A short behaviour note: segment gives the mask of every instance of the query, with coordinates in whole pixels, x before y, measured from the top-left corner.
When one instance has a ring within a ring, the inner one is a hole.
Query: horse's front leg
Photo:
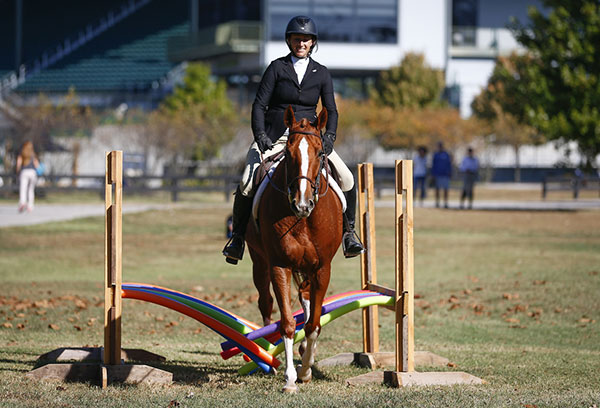
[[[285,378],[286,384],[282,390],[284,392],[297,392],[296,382],[297,376],[293,361],[293,350],[295,330],[296,325],[291,307],[290,296],[291,270],[286,268],[276,267],[272,267],[272,285],[280,309],[281,317],[280,332],[284,343],[286,367],[285,372]]]
[[[330,265],[326,265],[320,269],[312,280],[310,287],[310,316],[304,327],[307,342],[305,351],[302,356],[302,364],[298,370],[298,377],[301,382],[309,382],[312,377],[312,370],[311,368],[314,363],[316,352],[317,339],[320,333],[321,327],[320,322],[323,300],[329,284],[330,274]]]

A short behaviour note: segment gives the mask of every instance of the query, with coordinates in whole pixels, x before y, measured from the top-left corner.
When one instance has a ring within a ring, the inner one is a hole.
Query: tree
[[[19,105],[15,103],[4,102],[0,107],[14,129],[14,136],[11,142],[14,149],[13,154],[17,155],[17,151],[24,141],[29,140],[33,143],[38,154],[60,148],[54,141],[54,137],[82,137],[91,135],[97,121],[96,117],[89,106],[81,105],[75,89],[70,88],[67,94],[56,102],[51,101],[45,94],[39,94],[34,104]],[[74,154],[73,166],[76,170],[77,158]]]
[[[530,98],[530,79],[532,67],[538,63],[530,54],[520,55],[514,53],[507,57],[499,57],[487,85],[473,101],[471,107],[475,115],[486,122],[489,133],[493,134],[495,144],[508,144],[514,149],[516,161],[515,181],[520,181],[520,150],[523,145],[540,143],[541,135],[529,123],[528,113],[532,108]]]
[[[371,153],[376,149],[377,143],[373,129],[369,125],[369,118],[380,108],[371,101],[367,100],[359,100],[347,98],[342,98],[338,96],[336,100],[339,116],[335,149],[342,157],[346,157],[356,163],[366,161]]]
[[[152,113],[148,122],[148,130],[147,134],[148,142],[155,146],[165,155],[169,156],[173,163],[179,158],[202,160],[212,157],[217,154],[221,146],[232,139],[236,128],[240,122],[240,118],[226,94],[226,84],[222,81],[215,81],[211,76],[209,67],[204,64],[195,63],[188,65],[183,84],[177,87],[172,95],[166,98],[158,109]]]
[[[476,120],[462,120],[457,109],[446,106],[441,97],[445,82],[442,71],[427,66],[423,54],[408,53],[398,66],[382,72],[372,93],[372,98],[377,108],[370,111],[368,118],[368,124],[375,134],[378,141],[386,149],[402,148],[413,150],[419,145],[433,145],[442,139],[449,147],[470,140],[477,132],[478,126]]]
[[[466,120],[461,118],[458,110],[450,107],[430,107],[422,109],[405,109],[395,110],[388,107],[383,107],[377,116],[372,118],[370,125],[377,133],[380,144],[387,149],[403,148],[413,150],[419,145],[434,146],[438,141],[442,141],[451,148],[461,143],[469,142],[475,135],[479,134],[480,128],[479,122],[473,119]]]
[[[529,50],[538,62],[530,67],[529,85],[531,104],[526,113],[530,123],[550,140],[576,141],[586,161],[585,165],[592,166],[596,157],[600,152],[600,0],[573,0],[568,2],[559,0],[543,0],[543,5],[551,10],[547,14],[534,7],[529,8],[530,24],[524,25],[515,19],[511,27],[518,41]]]
[[[423,54],[407,53],[404,57],[399,65],[393,67],[386,71],[382,71],[373,91],[372,98],[380,105],[391,107],[395,109],[404,108],[420,108],[438,104],[445,84],[442,71],[429,67],[425,62]]]

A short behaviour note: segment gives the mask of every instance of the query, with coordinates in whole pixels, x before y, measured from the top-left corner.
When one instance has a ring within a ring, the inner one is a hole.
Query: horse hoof
[[[295,385],[287,385],[283,387],[282,392],[283,393],[288,393],[290,394],[297,393],[298,389],[299,388]]]
[[[238,264],[238,260],[235,259],[230,257],[226,257],[226,262],[230,264],[236,265]]]
[[[312,378],[312,376],[310,375],[305,378],[298,378],[298,381],[302,383],[303,384],[307,384],[311,382]]]
[[[309,368],[303,373],[302,367],[300,364],[297,368],[298,377],[298,381],[299,381],[303,383],[307,383],[311,381],[312,377],[312,370],[313,369]]]

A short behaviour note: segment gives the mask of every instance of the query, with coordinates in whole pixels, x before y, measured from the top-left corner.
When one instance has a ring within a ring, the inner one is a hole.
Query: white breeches
[[[19,178],[19,204],[22,206],[26,206],[30,210],[34,209],[33,208],[35,196],[35,187],[37,180],[37,173],[35,169],[28,168],[21,170]]]

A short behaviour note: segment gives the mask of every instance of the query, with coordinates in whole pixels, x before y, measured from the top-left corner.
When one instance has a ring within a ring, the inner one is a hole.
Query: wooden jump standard
[[[482,384],[483,380],[463,372],[415,372],[415,365],[444,366],[448,365],[449,360],[426,351],[414,352],[414,290],[413,183],[412,160],[395,161],[395,290],[377,284],[374,198],[373,167],[371,163],[358,164],[358,176],[360,231],[361,238],[367,249],[361,256],[361,288],[371,290],[395,297],[395,305],[392,309],[395,313],[395,329],[396,337],[395,352],[379,352],[379,324],[377,306],[373,306],[363,309],[363,353],[343,353],[318,362],[318,366],[326,366],[352,363],[371,368],[394,366],[394,371],[372,372],[346,380],[350,384],[357,384],[377,382],[385,382],[394,386],[470,384]]]
[[[103,388],[113,382],[157,384],[167,384],[172,382],[172,373],[145,365],[124,364],[125,360],[138,361],[165,361],[164,357],[139,349],[121,349],[121,324],[122,302],[121,290],[122,276],[122,180],[123,158],[122,151],[106,152],[105,181],[105,240],[104,263],[105,274],[104,285],[105,300],[104,321],[104,348],[85,347],[75,348],[58,348],[39,357],[40,362],[54,361],[63,363],[46,364],[29,372],[26,376],[36,379],[55,379],[65,381],[84,381],[99,382]],[[65,363],[74,361],[78,363]]]

